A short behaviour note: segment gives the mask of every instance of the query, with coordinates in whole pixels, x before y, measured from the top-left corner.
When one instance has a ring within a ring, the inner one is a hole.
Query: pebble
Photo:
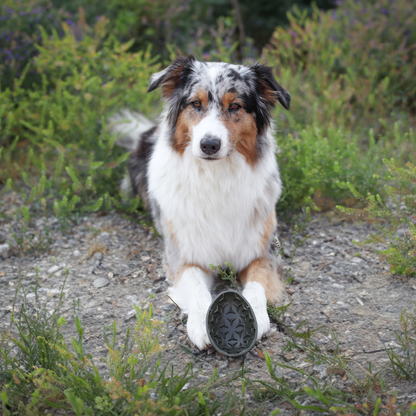
[[[2,244],[6,242],[6,237],[7,239],[6,233],[5,233],[2,231],[0,231],[0,244]]]
[[[125,315],[124,320],[126,322],[130,320],[134,317],[136,316],[136,311],[137,310],[133,309],[131,310]]]
[[[99,252],[98,252],[93,255],[95,256],[93,256],[96,261],[101,261],[103,257],[103,254]]]
[[[4,258],[8,258],[10,255],[10,246],[6,243],[0,245],[0,257]]]
[[[162,310],[167,311],[171,311],[175,309],[177,307],[172,303],[170,304],[168,304],[161,307]]]
[[[47,274],[51,274],[56,272],[61,269],[61,266],[57,265],[52,266],[51,268],[49,268],[47,272],[49,273]]]
[[[136,304],[138,300],[138,299],[136,295],[128,295],[124,298],[134,304]]]
[[[57,289],[51,289],[48,293],[47,291],[47,296],[49,297],[53,297],[59,295],[61,292],[61,290]]]
[[[81,253],[77,248],[73,253],[74,257],[78,257],[82,254]]]
[[[93,286],[97,288],[101,288],[106,286],[110,283],[109,282],[107,279],[103,278],[98,278],[93,281]]]

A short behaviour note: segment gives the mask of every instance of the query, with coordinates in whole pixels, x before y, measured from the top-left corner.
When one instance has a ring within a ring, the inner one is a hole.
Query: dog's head
[[[262,153],[262,146],[266,142],[264,136],[271,123],[271,110],[278,100],[287,110],[290,104],[290,94],[277,83],[273,76],[271,68],[260,64],[250,66],[234,65],[223,63],[211,63],[199,62],[193,57],[179,57],[167,68],[151,77],[148,92],[152,91],[160,86],[167,103],[167,121],[171,130],[171,142],[173,149],[181,154],[190,146],[194,156],[207,161],[219,160],[231,155],[235,151],[239,152],[250,165],[254,165]]]

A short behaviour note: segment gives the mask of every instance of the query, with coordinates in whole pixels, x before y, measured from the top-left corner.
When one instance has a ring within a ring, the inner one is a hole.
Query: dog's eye
[[[237,110],[242,107],[240,105],[236,103],[232,103],[231,105],[230,103],[229,109],[232,110]]]
[[[201,106],[201,102],[198,100],[191,102],[192,106],[197,108]]]

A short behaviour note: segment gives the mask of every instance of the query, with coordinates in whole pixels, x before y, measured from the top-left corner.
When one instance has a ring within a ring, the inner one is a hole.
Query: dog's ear
[[[170,66],[159,72],[152,75],[150,81],[147,92],[150,92],[161,86],[164,98],[170,98],[178,87],[185,84],[188,76],[192,69],[192,65],[196,58],[192,56],[183,57],[182,56],[175,59]]]
[[[258,86],[260,94],[272,107],[275,107],[276,101],[279,101],[285,109],[289,110],[291,97],[289,92],[282,88],[278,82],[275,79],[272,72],[272,68],[261,64],[255,64],[250,67],[255,74],[257,78],[258,82]]]

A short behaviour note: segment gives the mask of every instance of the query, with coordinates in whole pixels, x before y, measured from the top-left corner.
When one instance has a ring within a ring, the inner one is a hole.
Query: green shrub
[[[382,191],[383,159],[388,155],[394,155],[400,160],[406,160],[408,155],[407,148],[416,145],[416,138],[411,130],[402,134],[398,124],[394,125],[393,142],[383,137],[376,142],[372,128],[368,133],[368,144],[365,151],[360,143],[360,136],[347,133],[343,130],[328,126],[321,126],[315,121],[314,125],[302,127],[298,124],[298,130],[284,137],[277,136],[277,141],[280,148],[278,158],[284,189],[283,195],[278,204],[278,209],[286,210],[291,207],[301,207],[307,205],[311,205],[323,210],[333,209],[338,202],[350,207],[357,202],[357,198],[351,196],[350,191],[340,184],[347,182],[351,183],[359,193],[370,192],[374,193]]]
[[[263,51],[263,58],[275,68],[278,77],[292,94],[297,120],[304,124],[317,120],[320,125],[334,125],[352,130],[374,128],[376,137],[386,131],[391,114],[397,120],[399,110],[408,110],[416,105],[416,83],[413,70],[416,65],[416,35],[413,29],[416,24],[416,11],[412,2],[408,0],[400,0],[393,3],[386,0],[374,0],[367,3],[344,0],[335,11],[323,12],[316,9],[311,17],[295,8],[293,13],[288,13],[290,28],[278,27],[272,37],[270,45]]]
[[[410,276],[416,276],[416,166],[410,163],[403,167],[398,166],[393,159],[384,161],[389,173],[385,187],[385,203],[378,194],[369,193],[365,199],[350,183],[346,185],[353,195],[365,204],[364,209],[339,207],[341,211],[349,214],[360,220],[366,221],[376,225],[379,233],[371,235],[364,244],[373,243],[379,243],[387,248],[376,251],[382,259],[388,261],[392,273]]]
[[[263,60],[273,67],[277,80],[293,95],[290,112],[278,109],[276,115],[279,132],[277,139],[281,152],[278,156],[285,190],[280,206],[284,208],[305,206],[313,200],[319,209],[332,209],[337,202],[349,205],[355,203],[346,190],[339,186],[339,182],[349,182],[361,193],[370,192],[374,193],[381,192],[384,172],[382,159],[393,157],[400,163],[416,162],[415,139],[411,130],[413,120],[410,109],[414,108],[416,95],[416,84],[412,69],[416,66],[416,37],[413,28],[416,24],[416,12],[410,0],[402,0],[392,3],[387,0],[376,0],[364,3],[347,0],[340,3],[338,8],[329,12],[320,11],[315,7],[312,17],[296,8],[288,15],[290,27],[277,27],[269,44],[263,51]],[[381,178],[374,178],[373,174],[378,174]]]
[[[130,108],[151,116],[158,111],[157,96],[146,94],[147,84],[151,74],[159,69],[149,50],[136,53],[127,53],[131,43],[122,44],[112,36],[107,36],[105,20],[101,19],[93,29],[86,28],[85,36],[78,40],[71,28],[63,23],[63,38],[55,30],[51,36],[42,28],[42,46],[38,46],[39,52],[32,66],[43,81],[29,89],[23,87],[25,73],[10,87],[0,91],[0,146],[4,147],[0,167],[0,181],[4,182],[9,178],[24,182],[19,187],[24,202],[48,208],[64,221],[66,216],[81,209],[88,210],[108,209],[116,204],[117,208],[123,208],[119,185],[128,155],[115,145],[116,136],[110,134],[105,119],[120,108]],[[137,209],[139,201],[135,199],[134,203]]]

